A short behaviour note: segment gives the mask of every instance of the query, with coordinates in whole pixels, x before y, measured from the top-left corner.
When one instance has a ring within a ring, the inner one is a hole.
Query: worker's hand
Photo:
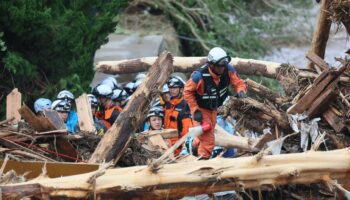
[[[198,122],[201,123],[202,123],[202,118],[203,120],[202,115],[202,114],[200,110],[198,108],[194,113],[193,119]]]
[[[246,93],[242,91],[241,91],[237,93],[237,97],[240,98],[245,98],[246,97]]]

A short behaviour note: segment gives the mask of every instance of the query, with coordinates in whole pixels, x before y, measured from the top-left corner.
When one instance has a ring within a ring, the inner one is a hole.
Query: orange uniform
[[[115,121],[119,115],[122,111],[122,108],[119,106],[113,106],[108,109],[101,111],[96,112],[96,117],[101,120],[103,120],[104,124],[107,126],[108,130]]]
[[[244,80],[240,79],[238,75],[233,66],[229,65],[228,64],[223,74],[219,76],[212,72],[208,65],[205,65],[198,70],[193,72],[190,79],[186,83],[184,91],[184,98],[188,103],[191,110],[192,116],[197,109],[201,111],[204,122],[211,124],[212,129],[206,132],[194,139],[193,146],[198,148],[198,155],[204,158],[209,158],[215,145],[214,128],[216,124],[217,108],[222,105],[228,94],[228,87],[230,83],[237,93],[242,92],[246,93],[246,85]],[[198,126],[201,124],[199,122],[193,121],[193,126]]]
[[[165,113],[164,122],[164,128],[167,129],[177,129],[179,133],[179,137],[177,138],[171,138],[170,141],[171,145],[175,144],[177,140],[187,133],[189,129],[192,125],[191,115],[190,114],[190,110],[186,101],[182,98],[174,98],[176,99],[172,99],[168,102],[165,102],[165,106],[164,109]],[[180,152],[179,148],[176,152],[175,150],[175,154],[176,156]]]

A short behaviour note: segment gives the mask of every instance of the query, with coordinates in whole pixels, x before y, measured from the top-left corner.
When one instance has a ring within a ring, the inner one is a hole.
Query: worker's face
[[[99,101],[101,105],[105,108],[109,108],[113,103],[114,102],[110,99],[105,97],[99,97]]]
[[[68,112],[58,112],[59,117],[60,117],[63,122],[66,122],[68,117]]]
[[[222,75],[223,74],[226,67],[226,65],[212,65],[213,67],[212,68],[214,72],[218,75]]]
[[[171,97],[170,92],[165,92],[167,93],[163,93],[162,96],[163,100],[166,102],[170,101]]]
[[[172,87],[170,88],[169,89],[170,97],[175,98],[173,97],[178,97],[180,93],[181,91],[182,93],[182,88],[176,87]]]
[[[160,130],[162,128],[163,122],[161,117],[157,116],[153,116],[149,118],[150,128],[151,126],[152,130]]]

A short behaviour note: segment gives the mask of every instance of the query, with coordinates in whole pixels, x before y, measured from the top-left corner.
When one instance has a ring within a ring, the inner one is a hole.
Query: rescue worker
[[[184,91],[184,97],[190,106],[193,119],[194,126],[201,125],[202,122],[206,122],[211,124],[212,129],[203,133],[195,139],[192,144],[194,148],[197,148],[198,154],[202,159],[209,159],[212,153],[215,144],[214,129],[216,122],[217,108],[222,105],[228,94],[228,86],[231,85],[237,93],[238,98],[245,97],[247,88],[244,80],[240,79],[236,71],[233,66],[229,64],[231,58],[222,48],[216,47],[209,51],[207,63],[198,70],[194,71],[191,76],[190,80],[187,81]]]
[[[43,111],[46,110],[51,110],[52,103],[51,100],[44,98],[41,98],[37,99],[34,103],[34,108],[36,115],[41,116],[39,115],[43,115]]]
[[[65,124],[67,129],[70,134],[74,133],[77,131],[79,131],[79,126],[78,122],[73,126],[75,126],[73,129],[67,125],[69,114],[69,113],[71,110],[71,105],[68,101],[62,100],[55,100],[52,104],[52,110],[58,111],[57,112],[59,116]]]
[[[157,107],[152,107],[149,111],[147,115],[146,120],[149,125],[148,131],[149,130],[161,130],[163,128],[164,114],[163,108],[161,107],[155,106]]]
[[[171,139],[171,145],[175,144],[177,140],[187,133],[189,129],[192,125],[191,116],[189,107],[187,103],[184,99],[182,95],[185,83],[180,77],[176,76],[172,76],[167,83],[169,88],[169,92],[171,97],[170,101],[166,102],[164,109],[165,113],[164,124],[164,128],[169,129],[177,129],[180,137]],[[181,147],[175,151],[175,157],[179,154],[181,150]]]
[[[92,94],[88,94],[87,96],[90,104],[91,105],[91,109],[94,123],[95,128],[98,135],[103,136],[104,134],[108,129],[108,128],[110,125],[109,123],[103,120],[99,119],[95,116],[97,107],[98,106],[98,102],[97,98],[93,95]]]
[[[67,120],[66,125],[68,128],[68,130],[74,133],[78,131],[76,128],[77,127],[76,124],[78,124],[78,117],[77,112],[72,109],[72,105],[74,105],[75,98],[73,94],[69,91],[67,90],[63,90],[59,92],[57,96],[57,100],[63,100],[69,103],[71,108],[69,114],[68,112],[68,116]]]
[[[112,89],[107,85],[106,85],[101,84],[94,88],[93,93],[98,99],[102,107],[102,110],[101,110],[96,113],[96,117],[99,119],[105,120],[106,121],[110,124],[108,128],[113,124],[119,115],[122,110],[121,106],[116,105],[112,99],[113,93]]]

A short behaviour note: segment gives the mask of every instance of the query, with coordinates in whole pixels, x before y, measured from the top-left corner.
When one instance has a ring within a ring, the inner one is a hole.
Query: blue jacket
[[[79,131],[78,116],[76,112],[74,111],[70,111],[66,122],[66,127],[69,133],[73,134]]]

